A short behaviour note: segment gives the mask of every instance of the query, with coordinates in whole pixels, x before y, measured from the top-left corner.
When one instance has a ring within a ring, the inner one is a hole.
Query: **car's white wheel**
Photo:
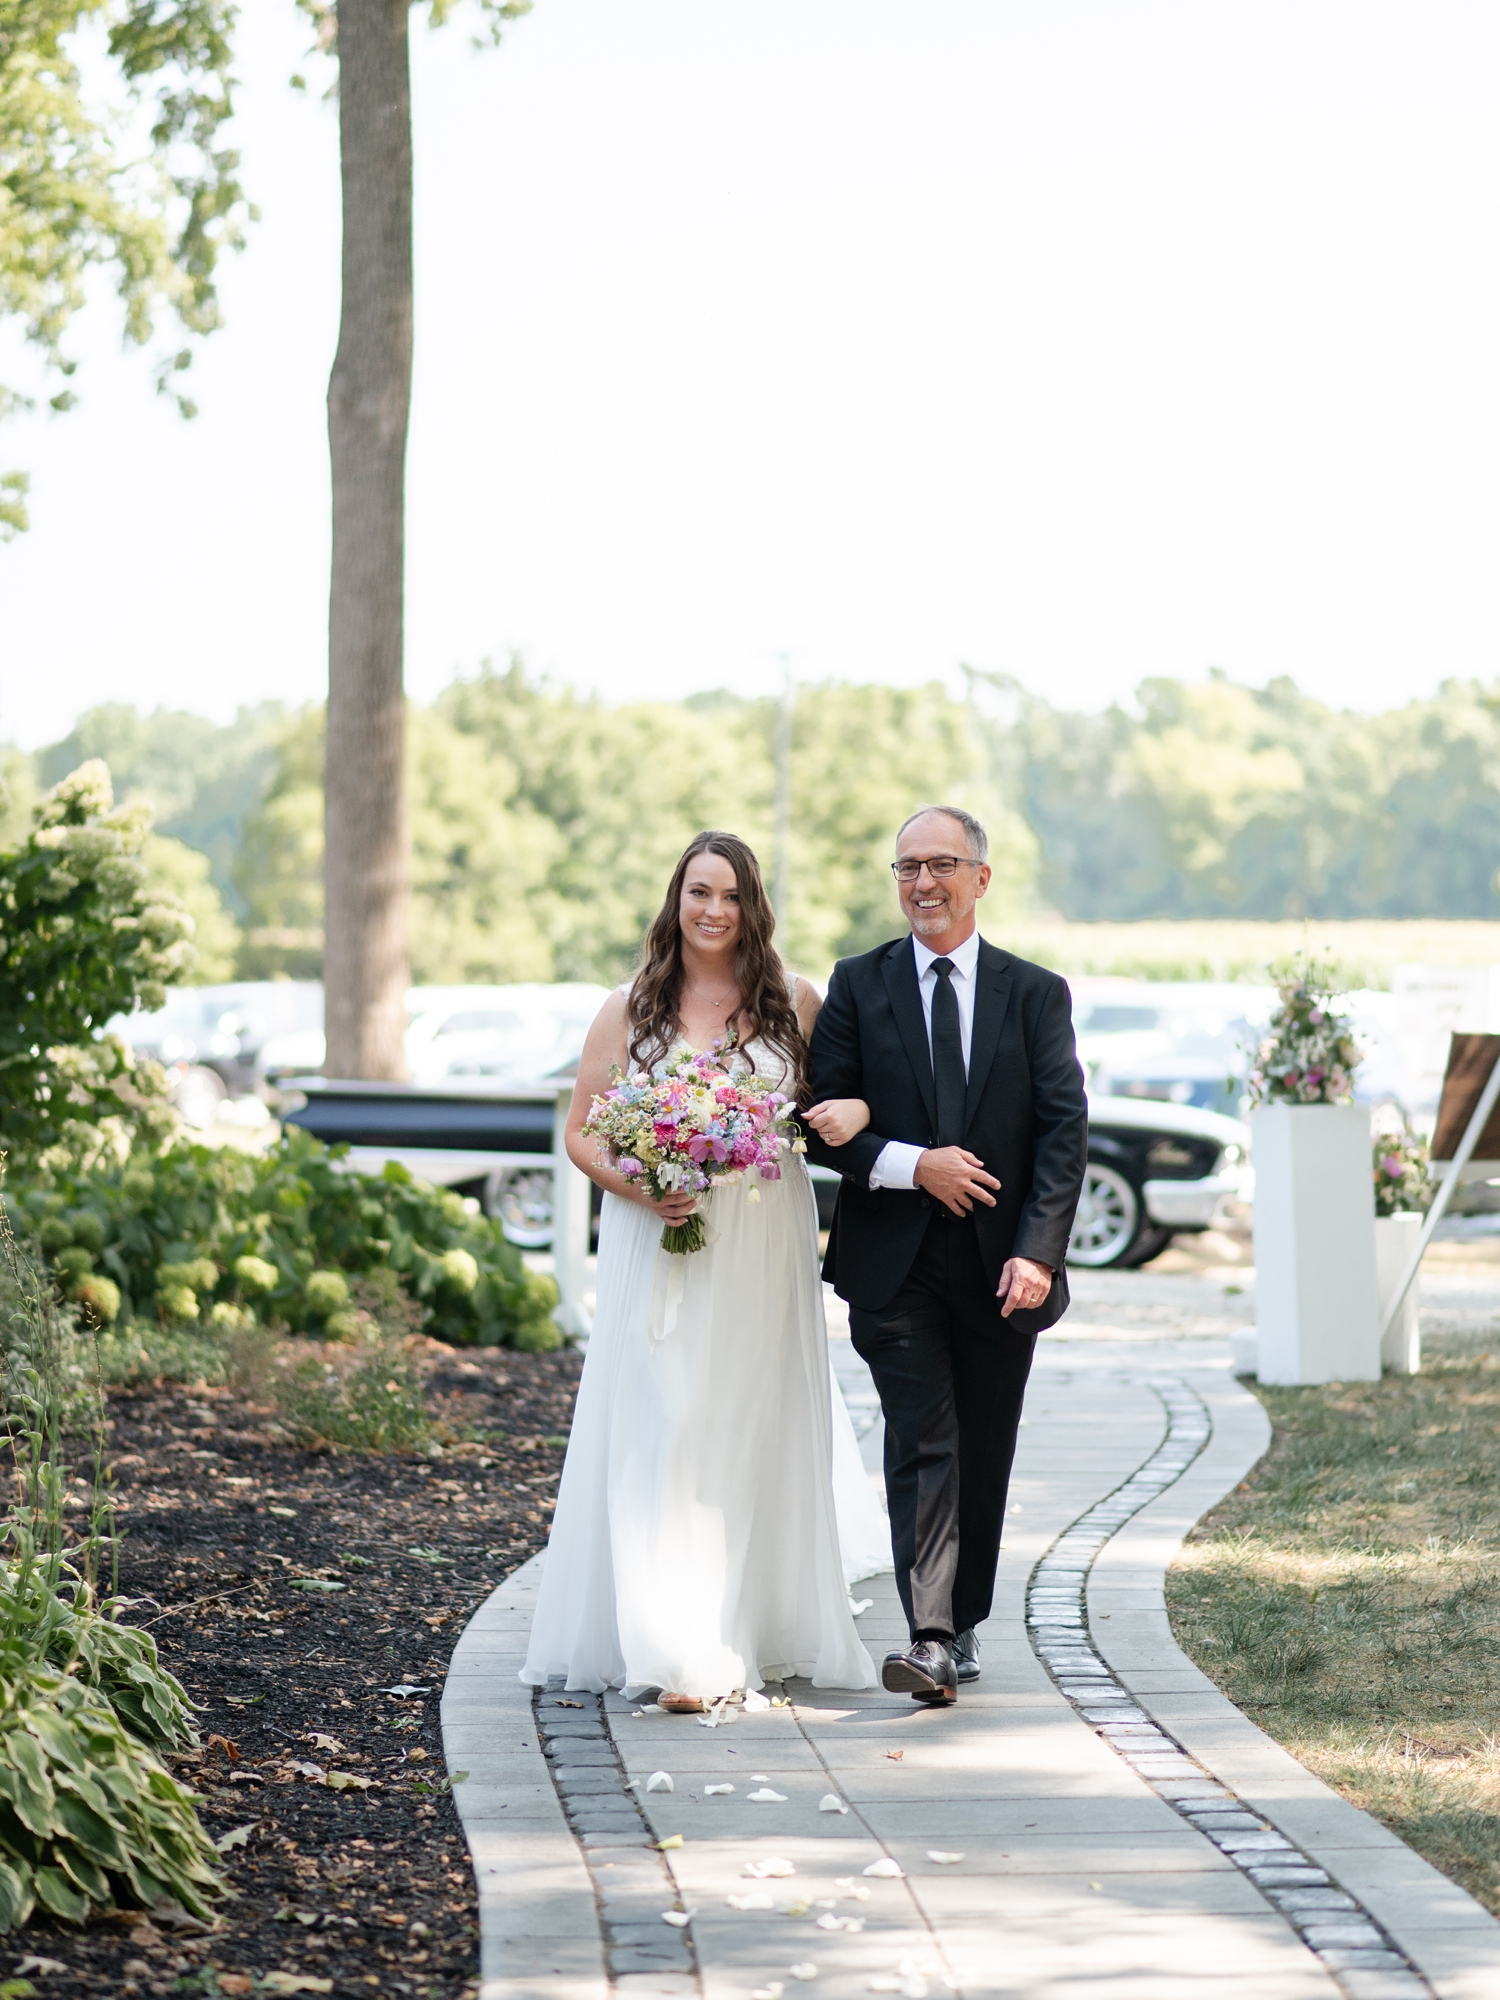
[[[1140,1218],[1139,1198],[1131,1183],[1115,1170],[1097,1161],[1088,1162],[1069,1247],[1068,1262],[1088,1268],[1102,1268],[1121,1262],[1137,1235]]]
[[[550,1167],[512,1167],[495,1170],[486,1181],[483,1204],[486,1213],[500,1221],[506,1239],[521,1249],[543,1249],[551,1245],[553,1234],[553,1174]]]

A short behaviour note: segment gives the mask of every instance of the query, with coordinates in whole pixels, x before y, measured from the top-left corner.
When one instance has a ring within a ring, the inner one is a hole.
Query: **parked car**
[[[1068,1254],[1068,1263],[1089,1268],[1128,1268],[1144,1264],[1165,1250],[1175,1234],[1200,1232],[1212,1226],[1231,1202],[1251,1199],[1250,1130],[1242,1121],[1196,1105],[1130,1096],[1101,1096],[1090,1092],[1087,1172]]]
[[[225,1099],[266,1094],[269,1055],[290,1039],[312,1037],[321,1053],[323,996],[319,982],[282,980],[217,984],[174,990],[160,1010],[116,1017],[107,1024],[140,1053],[152,1056],[167,1070],[177,1108],[188,1124],[201,1128],[213,1124]]]
[[[547,1249],[553,1235],[553,1134],[561,1078],[531,1086],[503,1084],[488,1078],[452,1078],[428,1085],[349,1082],[307,1076],[289,1081],[303,1096],[284,1118],[328,1143],[348,1143],[352,1168],[375,1173],[393,1159],[424,1179],[478,1197],[485,1212],[499,1219],[508,1239],[523,1249]],[[821,1228],[829,1226],[839,1178],[825,1169],[812,1167]]]
[[[524,1083],[575,1071],[587,1033],[609,990],[591,982],[414,988],[407,999],[412,1020],[406,1040],[408,1064],[414,1083],[436,1083],[448,1078],[482,1078],[504,1083]]]

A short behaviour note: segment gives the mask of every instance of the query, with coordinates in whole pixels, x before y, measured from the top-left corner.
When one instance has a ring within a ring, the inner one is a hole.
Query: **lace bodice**
[[[737,1074],[752,1073],[775,1089],[789,1085],[791,1078],[791,1065],[784,1055],[761,1038],[756,1038],[744,1046],[727,1052],[724,1059],[726,1068]],[[662,1075],[667,1063],[686,1051],[697,1052],[687,1038],[679,1035],[665,1057],[653,1066],[653,1075]]]

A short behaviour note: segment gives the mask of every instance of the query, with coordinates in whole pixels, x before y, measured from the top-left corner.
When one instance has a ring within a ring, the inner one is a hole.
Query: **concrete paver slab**
[[[495,1593],[459,1642],[443,1699],[445,1742],[480,1882],[484,2000],[602,2000],[605,1993],[735,2000],[807,1991],[834,2000],[874,1990],[1003,1995],[1015,2000],[1474,2000],[1500,1993],[1500,1925],[1387,1831],[1332,1793],[1234,1709],[1174,1645],[1162,1599],[1162,1574],[1186,1531],[1265,1448],[1265,1414],[1227,1372],[1227,1352],[1205,1339],[1121,1337],[1120,1330],[1067,1324],[1038,1349],[991,1619],[980,1631],[982,1676],[953,1710],[934,1714],[883,1694],[787,1687],[791,1707],[727,1710],[715,1730],[612,1695],[567,1712],[517,1682],[540,1563],[528,1564]],[[890,1577],[856,1585],[871,1654],[905,1635]],[[846,1340],[830,1346],[858,1426],[874,1413],[868,1381]],[[573,1732],[544,1757],[536,1721]],[[882,1440],[877,1414],[861,1446],[873,1472]],[[674,1792],[646,1794],[645,1778],[658,1768],[673,1774]],[[693,1912],[682,1930],[661,1922],[672,1908]],[[827,1792],[849,1811],[818,1812]],[[781,1799],[751,1802],[762,1782]],[[680,1835],[664,1855],[647,1843]]]

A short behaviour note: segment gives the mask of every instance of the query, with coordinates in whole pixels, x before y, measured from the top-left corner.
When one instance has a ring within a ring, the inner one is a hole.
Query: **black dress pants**
[[[852,1343],[872,1371],[885,1417],[885,1474],[897,1585],[913,1636],[950,1639],[989,1616],[1014,1447],[1036,1336],[1019,1332],[1005,1317],[983,1267],[972,1219],[938,1207],[901,1290],[879,1313],[850,1308]]]

